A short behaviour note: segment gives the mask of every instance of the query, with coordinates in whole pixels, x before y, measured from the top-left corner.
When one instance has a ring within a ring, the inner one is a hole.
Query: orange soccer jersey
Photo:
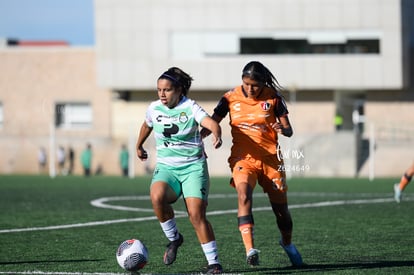
[[[271,88],[265,87],[256,99],[248,98],[242,89],[241,85],[224,94],[219,104],[213,112],[223,117],[228,113],[230,114],[230,122],[233,141],[233,145],[231,151],[231,157],[244,157],[248,156],[259,157],[267,155],[273,155],[277,153],[278,136],[276,132],[272,129],[271,125],[277,121],[277,117],[286,116],[288,112],[286,105],[282,97]]]

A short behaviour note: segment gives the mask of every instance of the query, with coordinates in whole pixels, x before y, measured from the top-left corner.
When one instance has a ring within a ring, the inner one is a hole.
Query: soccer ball
[[[117,250],[116,255],[117,261],[120,267],[128,271],[137,271],[143,268],[147,264],[149,255],[146,246],[139,240],[135,239],[131,239],[125,241],[120,244]]]

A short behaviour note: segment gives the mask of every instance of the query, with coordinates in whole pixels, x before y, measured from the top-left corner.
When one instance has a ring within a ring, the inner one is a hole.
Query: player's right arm
[[[136,144],[136,153],[138,158],[142,160],[146,160],[148,157],[148,155],[146,151],[143,147],[143,145],[146,140],[151,133],[153,129],[154,128],[149,127],[145,121],[144,121],[141,127],[138,138]]]

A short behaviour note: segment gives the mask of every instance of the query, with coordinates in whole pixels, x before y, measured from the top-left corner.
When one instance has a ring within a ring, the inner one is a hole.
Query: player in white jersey
[[[221,136],[221,127],[193,100],[189,99],[187,95],[193,79],[187,73],[176,67],[172,67],[162,74],[157,80],[158,100],[151,103],[147,110],[145,122],[142,124],[136,145],[137,157],[145,161],[148,156],[143,144],[153,131],[156,142],[157,162],[151,184],[150,195],[154,211],[165,235],[170,241],[164,254],[164,264],[169,265],[175,261],[178,248],[183,244],[183,236],[178,230],[172,205],[181,195],[184,199],[188,214],[208,263],[206,274],[218,274],[223,272],[219,261],[215,236],[211,225],[206,217],[207,202],[210,182],[203,142],[199,130],[200,126],[209,129],[213,135],[213,144],[216,149],[222,145]]]

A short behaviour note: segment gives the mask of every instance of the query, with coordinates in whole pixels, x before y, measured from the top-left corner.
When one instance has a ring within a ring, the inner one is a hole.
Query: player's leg
[[[254,220],[252,211],[253,197],[253,193],[257,180],[257,176],[256,172],[258,168],[256,166],[257,162],[253,159],[244,159],[242,160],[236,160],[233,164],[230,159],[230,162],[232,169],[232,180],[231,184],[235,187],[238,197],[238,225],[246,253],[246,261],[249,265],[254,266],[259,264],[259,250],[256,249],[254,245]]]
[[[293,266],[302,266],[303,264],[301,255],[294,244],[292,242],[292,238],[293,224],[289,209],[287,203],[282,203],[282,204],[271,202],[272,209],[276,217],[277,225],[281,234],[281,238],[279,243],[284,250],[287,254]]]
[[[211,226],[206,217],[206,202],[199,198],[191,197],[186,197],[185,201],[190,222],[193,226],[197,236],[201,244],[211,242],[209,241],[215,240],[215,236]]]
[[[235,186],[238,196],[238,225],[247,254],[251,248],[254,248],[254,240],[253,236],[254,230],[254,220],[252,211],[252,207],[253,201],[252,202],[253,188],[249,184],[249,176],[244,180],[240,180],[240,177],[237,178],[239,179],[235,181]],[[255,179],[250,179],[251,183]]]
[[[176,201],[178,197],[174,190],[169,186],[167,182],[161,181],[156,181],[151,184],[150,192],[150,196],[154,212],[160,222],[164,222],[170,219],[174,218],[174,210],[170,204]]]
[[[204,254],[208,263],[208,269],[214,269],[214,274],[222,273],[222,268],[219,261],[218,256],[218,250],[213,229],[210,223],[206,217],[206,209],[207,203],[203,199],[192,197],[190,197],[185,199],[186,204],[190,222],[192,224]]]
[[[399,186],[399,187],[402,192],[410,182],[411,181],[414,174],[414,162],[405,172],[400,181]]]
[[[181,177],[182,183],[183,194],[190,222],[192,224],[205,256],[208,263],[207,273],[212,274],[218,274],[223,272],[218,257],[218,250],[213,229],[206,216],[208,195],[209,191],[209,176],[206,162],[201,162],[193,165],[187,169],[186,173],[182,173],[183,176]]]
[[[287,203],[280,204],[271,202],[271,206],[273,211],[276,218],[276,222],[279,230],[281,234],[281,239],[283,243],[283,244],[288,245],[292,242],[292,236],[293,224],[291,216],[288,207]]]
[[[154,173],[150,189],[150,196],[154,212],[158,219],[161,227],[166,237],[170,241],[164,254],[164,263],[167,265],[171,264],[175,261],[178,248],[183,242],[183,237],[179,232],[176,223],[173,209],[171,205],[173,203],[181,196],[181,187],[172,174],[172,172],[164,168],[156,167],[157,173]]]
[[[256,177],[251,176],[245,181],[239,181],[235,184],[238,195],[238,225],[239,229],[245,249],[246,253],[246,261],[248,265],[254,266],[259,265],[259,250],[255,248],[254,241],[254,220],[252,210],[252,206],[253,202],[252,197],[253,193],[253,189],[252,185],[256,184]]]
[[[267,194],[274,214],[276,218],[276,223],[281,235],[280,244],[287,254],[293,266],[301,266],[303,263],[301,255],[292,242],[293,223],[290,212],[288,208],[287,193],[288,187],[286,183],[286,176],[284,170],[276,168],[284,165],[276,158],[274,157],[265,159],[263,166],[264,175],[259,178],[259,183]]]
[[[402,193],[407,186],[411,181],[414,174],[414,162],[404,173],[398,183],[394,184],[394,197],[397,203],[401,201]]]

